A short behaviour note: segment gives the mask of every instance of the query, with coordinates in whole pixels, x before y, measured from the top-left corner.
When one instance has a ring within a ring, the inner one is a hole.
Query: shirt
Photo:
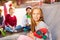
[[[31,24],[31,17],[28,15],[24,15],[23,19],[22,20],[22,26],[25,27],[27,23],[28,24]]]
[[[9,25],[13,27],[13,26],[16,26],[17,22],[16,16],[14,15],[14,16],[10,16],[10,14],[7,14],[5,18],[5,24],[6,24],[6,26],[9,26]],[[10,24],[8,25],[8,24]]]
[[[48,29],[48,33],[46,34],[48,38],[46,39],[48,40],[52,40],[50,31],[49,30],[47,25],[42,21],[39,22],[39,23],[35,28],[36,31],[42,28],[47,28]],[[42,39],[35,37],[35,40],[45,40],[43,39]]]

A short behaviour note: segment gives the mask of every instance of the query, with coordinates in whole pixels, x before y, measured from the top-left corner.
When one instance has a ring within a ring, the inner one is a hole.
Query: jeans
[[[5,29],[6,31],[13,32],[13,29],[8,26],[6,26]],[[15,27],[15,30],[20,30],[22,27],[19,25]]]
[[[24,32],[29,31],[30,31],[30,26],[25,26],[24,28],[23,26],[23,31],[26,31]]]

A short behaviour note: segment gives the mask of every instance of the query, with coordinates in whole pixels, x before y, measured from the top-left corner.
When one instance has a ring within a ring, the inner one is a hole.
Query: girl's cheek
[[[40,15],[37,15],[37,20],[41,19],[40,18]]]
[[[40,18],[40,15],[38,15],[38,18]]]
[[[36,16],[32,15],[33,19],[34,19],[34,17]]]

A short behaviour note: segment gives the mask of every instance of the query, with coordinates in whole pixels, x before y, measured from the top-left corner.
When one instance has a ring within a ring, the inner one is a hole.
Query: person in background
[[[2,36],[6,36],[6,31],[3,29],[5,28],[4,23],[4,19],[2,15],[2,10],[0,8],[0,31],[2,35]]]
[[[21,28],[20,24],[19,26],[15,26],[17,25],[17,19],[15,15],[14,14],[14,9],[13,8],[9,8],[9,14],[6,15],[5,20],[5,30],[11,32],[19,32],[17,31],[21,29]]]
[[[31,20],[31,14],[30,16],[32,8],[31,7],[27,7],[26,9],[26,13],[23,18],[22,25],[23,23],[23,30],[26,31],[30,30]]]

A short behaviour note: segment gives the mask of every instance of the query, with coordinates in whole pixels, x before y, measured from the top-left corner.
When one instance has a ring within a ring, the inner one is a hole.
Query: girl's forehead
[[[40,9],[36,9],[38,8],[32,10],[36,10],[40,11]]]
[[[34,8],[33,13],[36,12],[34,13],[39,12],[40,14],[41,10],[37,9],[35,9]]]

